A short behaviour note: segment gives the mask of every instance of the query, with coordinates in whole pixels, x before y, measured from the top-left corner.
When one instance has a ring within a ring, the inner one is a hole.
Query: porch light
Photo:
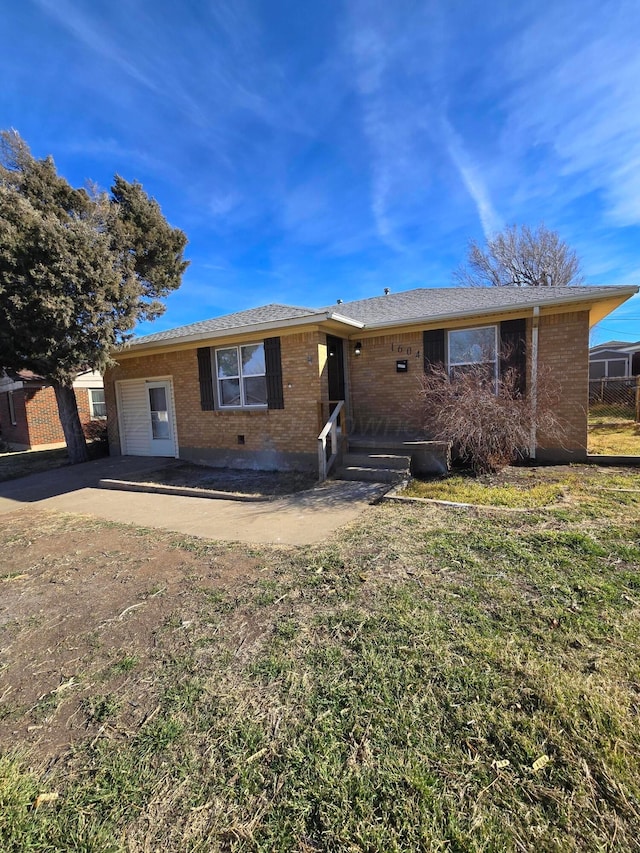
[[[362,349],[362,344],[359,340],[355,345],[354,350],[354,355],[358,357],[361,353]]]

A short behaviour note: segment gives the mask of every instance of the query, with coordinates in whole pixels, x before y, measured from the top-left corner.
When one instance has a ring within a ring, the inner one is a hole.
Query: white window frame
[[[90,412],[90,416],[92,420],[105,420],[107,416],[106,413],[106,398],[97,404],[105,407],[105,415],[100,415],[95,413],[95,404],[93,397],[93,391],[101,391],[104,396],[104,388],[92,387],[87,389],[88,393]]]
[[[268,401],[257,404],[248,404],[245,400],[245,389],[244,382],[245,378],[253,378],[263,376],[265,380],[265,397],[267,393],[266,380],[266,360],[265,364],[265,372],[261,374],[250,374],[246,377],[242,374],[242,348],[261,345],[264,355],[264,341],[260,340],[218,347],[212,352],[215,394],[217,407],[222,410],[237,410],[241,409],[258,410],[268,409]],[[218,372],[218,353],[221,351],[235,349],[237,353],[238,372],[237,376],[219,377]],[[222,403],[221,382],[225,379],[235,379],[239,379],[240,404],[231,405]]]
[[[10,424],[13,426],[17,426],[17,421],[15,407],[15,403],[13,395],[14,391],[8,391],[8,403]]]
[[[447,339],[447,369],[450,377],[454,368],[480,365],[493,363],[494,367],[493,376],[494,388],[497,392],[499,365],[498,325],[492,325],[469,327],[448,330]],[[451,336],[457,333],[466,333],[486,329],[493,329],[494,360],[490,361],[456,362],[452,364],[451,357]]]

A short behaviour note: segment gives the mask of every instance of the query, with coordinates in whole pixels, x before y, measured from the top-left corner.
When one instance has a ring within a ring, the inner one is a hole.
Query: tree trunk
[[[70,464],[76,464],[88,461],[89,457],[85,438],[79,416],[75,394],[73,387],[60,384],[58,381],[52,382],[56,397],[60,419],[67,447]]]

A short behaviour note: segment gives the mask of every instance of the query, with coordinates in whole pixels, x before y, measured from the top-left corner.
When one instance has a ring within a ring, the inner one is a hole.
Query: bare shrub
[[[454,455],[470,466],[476,474],[493,472],[528,456],[533,426],[541,434],[554,434],[562,439],[565,430],[556,412],[559,394],[542,370],[538,376],[535,405],[531,393],[520,393],[518,372],[513,369],[506,370],[496,384],[488,378],[486,365],[473,365],[451,377],[444,367],[435,367],[423,376],[416,403],[422,426],[431,439],[452,442]]]

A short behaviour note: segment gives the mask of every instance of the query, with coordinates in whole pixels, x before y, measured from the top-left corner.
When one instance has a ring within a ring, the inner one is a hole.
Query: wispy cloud
[[[392,156],[393,141],[391,137],[389,119],[382,94],[384,74],[388,60],[386,44],[375,30],[371,29],[355,30],[352,35],[351,44],[356,66],[356,85],[361,97],[364,130],[365,136],[371,149],[372,165],[371,207],[378,235],[389,247],[397,251],[402,251],[403,247],[396,235],[388,214],[391,179],[391,171],[394,167]]]
[[[640,7],[635,0],[618,0],[603,2],[590,0],[584,4],[552,4],[541,14],[536,14],[506,48],[502,70],[508,89],[503,102],[508,118],[503,137],[503,152],[507,158],[524,157],[533,149],[545,153],[547,183],[561,183],[561,191],[576,197],[595,191],[601,194],[606,215],[611,223],[618,226],[640,223],[640,19]],[[546,177],[538,171],[536,178],[539,183]],[[526,185],[529,177],[526,172],[521,176]]]
[[[504,222],[497,213],[495,209],[485,182],[478,167],[473,161],[463,141],[446,117],[442,117],[442,131],[448,152],[464,184],[476,207],[486,240],[490,238],[503,228]]]
[[[158,93],[158,87],[155,81],[144,73],[137,64],[127,57],[125,53],[108,35],[104,25],[100,28],[96,19],[86,14],[77,6],[65,0],[35,0],[36,4],[59,24],[88,48],[118,66],[123,72],[154,93]]]
[[[488,177],[460,131],[455,129],[448,117],[449,103],[453,81],[446,66],[446,45],[450,35],[445,13],[431,4],[416,12],[415,7],[364,3],[352,2],[348,43],[354,59],[356,88],[359,95],[363,130],[369,148],[371,177],[371,210],[379,238],[390,248],[398,252],[415,252],[416,240],[424,240],[423,229],[417,227],[420,217],[433,202],[434,184],[447,170],[455,174],[472,202],[486,237],[496,232],[503,224],[491,196]]]

